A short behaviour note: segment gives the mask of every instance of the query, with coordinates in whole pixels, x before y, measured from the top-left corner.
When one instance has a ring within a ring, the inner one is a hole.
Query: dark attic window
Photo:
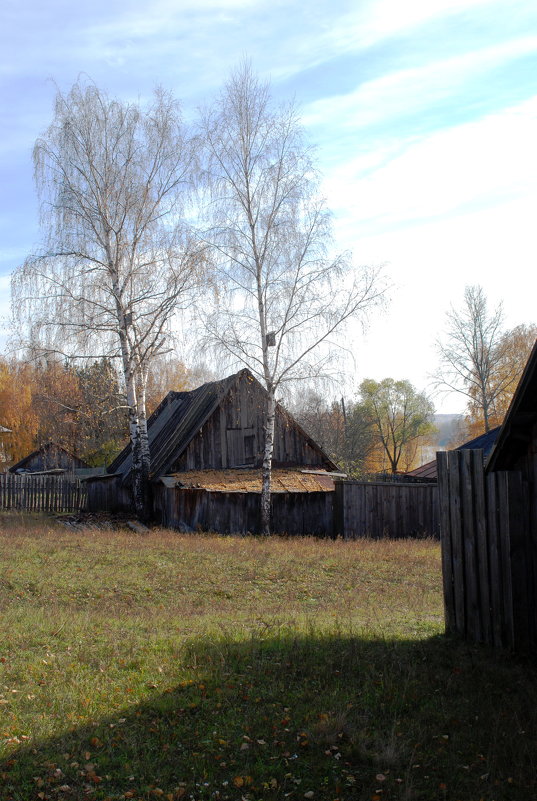
[[[255,434],[253,435],[248,435],[244,437],[244,450],[245,464],[253,464],[255,461],[256,452],[255,454]]]

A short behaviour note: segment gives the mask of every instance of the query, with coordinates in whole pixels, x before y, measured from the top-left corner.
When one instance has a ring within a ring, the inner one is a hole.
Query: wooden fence
[[[87,496],[85,504],[85,509],[90,512],[106,511],[111,513],[127,511],[133,512],[133,502],[129,488],[122,485],[121,476],[115,475],[101,475],[88,478],[84,480]]]
[[[464,450],[437,453],[446,630],[456,632],[470,640],[515,649],[534,649],[537,643],[535,568],[537,564],[530,524],[530,509],[526,484],[520,472],[496,472],[485,475],[482,450]]]
[[[86,489],[84,484],[77,480],[54,475],[20,475],[3,472],[0,476],[0,509],[36,512],[71,512],[78,511],[86,505]]]
[[[155,484],[153,490],[153,499],[155,516],[161,524],[169,527],[208,530],[224,533],[260,533],[260,494],[252,492],[211,492],[199,489],[185,489]],[[299,493],[272,493],[271,498],[271,525],[273,533],[303,536],[308,534],[333,537],[333,492],[303,492]]]
[[[428,536],[438,538],[440,534],[438,496],[436,484],[411,484],[376,482],[341,481],[336,483],[334,508],[336,533],[348,540],[366,536],[374,539],[387,538],[422,537]]]

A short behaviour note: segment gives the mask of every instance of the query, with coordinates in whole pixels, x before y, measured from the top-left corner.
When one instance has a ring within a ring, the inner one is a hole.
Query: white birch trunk
[[[275,415],[276,404],[274,388],[268,390],[266,414],[264,425],[265,442],[264,447],[264,455],[262,467],[261,517],[261,534],[266,536],[271,534],[270,518],[271,498],[271,479],[272,461],[274,445]]]
[[[150,454],[147,425],[146,402],[146,388],[145,375],[140,380],[138,395],[138,426],[140,446],[140,468],[139,479],[140,483],[139,492],[140,502],[137,511],[138,516],[143,520],[148,520],[151,515],[151,498],[149,478],[150,468]]]

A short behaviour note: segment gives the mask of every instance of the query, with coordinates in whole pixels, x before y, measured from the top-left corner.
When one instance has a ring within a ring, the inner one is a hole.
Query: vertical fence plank
[[[530,592],[529,604],[530,612],[530,638],[533,649],[537,652],[537,454],[533,454],[529,466],[530,493],[528,501],[529,515],[529,528],[528,532],[529,548]]]
[[[480,615],[482,630],[482,640],[489,645],[493,643],[490,598],[490,570],[489,561],[485,487],[484,468],[484,456],[482,450],[471,450],[471,467],[473,491],[474,515],[474,520],[476,543],[476,550]]]
[[[449,486],[450,490],[449,498],[450,510],[450,522],[453,576],[455,591],[455,613],[456,629],[463,637],[466,633],[465,598],[466,593],[465,580],[463,542],[460,480],[459,465],[459,452],[451,450],[448,454]]]
[[[504,636],[505,627],[504,618],[503,583],[501,565],[501,549],[498,519],[497,474],[492,473],[487,476],[486,483],[486,493],[488,540],[490,601],[492,624],[492,642],[497,647],[507,646]]]
[[[446,632],[454,632],[456,628],[455,597],[452,548],[452,540],[450,510],[450,496],[448,460],[446,451],[436,453],[437,465],[441,546],[444,603]]]
[[[479,580],[477,558],[476,535],[475,503],[473,480],[471,465],[472,454],[470,450],[459,451],[460,461],[462,525],[464,560],[465,599],[466,605],[466,630],[470,638],[477,642],[482,641],[482,626],[479,599]]]
[[[529,646],[530,632],[529,574],[530,562],[530,553],[528,536],[529,514],[526,518],[526,513],[528,509],[527,496],[527,487],[520,472],[508,472],[508,479],[510,556],[514,635],[514,645],[517,650],[525,649]]]
[[[502,581],[503,627],[502,638],[506,647],[513,648],[515,643],[513,609],[511,564],[510,566],[510,535],[509,522],[510,516],[508,482],[509,474],[505,472],[496,473],[497,489],[498,513],[498,528],[500,551],[500,567],[502,575]]]

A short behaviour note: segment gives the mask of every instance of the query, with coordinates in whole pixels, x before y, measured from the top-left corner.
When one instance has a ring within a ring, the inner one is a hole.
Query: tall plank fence
[[[437,453],[446,630],[458,633],[470,640],[513,649],[534,649],[537,643],[537,628],[535,586],[535,548],[532,544],[527,486],[520,472],[496,472],[485,475],[482,450],[463,450]]]
[[[36,512],[75,512],[85,507],[87,494],[85,484],[76,479],[70,479],[63,476],[47,475],[18,475],[4,472],[0,477],[0,509]]]
[[[438,494],[436,484],[371,483],[354,481],[336,481],[334,506],[335,524],[335,532],[347,539],[362,537],[375,538],[440,537]]]

